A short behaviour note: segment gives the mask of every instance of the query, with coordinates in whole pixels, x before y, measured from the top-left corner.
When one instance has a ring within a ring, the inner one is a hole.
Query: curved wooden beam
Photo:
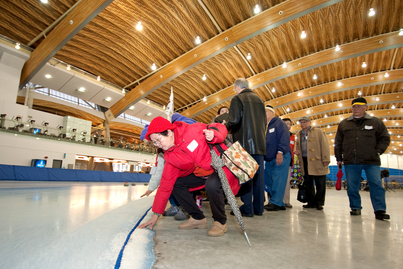
[[[351,107],[351,103],[353,99],[347,99],[345,100],[339,101],[325,104],[301,110],[287,114],[283,116],[289,118],[293,120],[297,120],[303,116],[310,116],[324,113],[330,111],[344,110]],[[400,102],[403,98],[403,93],[391,93],[387,94],[368,96],[365,97],[369,105],[378,104],[382,104],[394,102]],[[403,109],[397,109],[398,111],[402,111]],[[379,101],[375,100],[379,97]],[[399,115],[400,117],[403,113]],[[374,111],[371,112],[374,113]]]
[[[63,19],[39,45],[32,53],[22,69],[19,88],[22,89],[34,76],[62,47],[96,16],[108,6],[114,0],[99,0],[95,1],[91,0],[83,0]]]
[[[223,52],[239,44],[260,34],[275,28],[281,25],[315,11],[342,1],[343,0],[312,0],[308,1],[290,0],[273,7],[233,27],[209,40],[166,65],[165,67],[151,76],[138,86],[133,89],[124,97],[116,103],[105,113],[105,117],[110,121],[125,111],[133,104],[137,102],[165,84],[194,67]],[[279,14],[279,11],[286,11]]]
[[[335,93],[354,89],[358,88],[378,85],[388,83],[400,82],[403,81],[403,69],[394,70],[388,71],[389,77],[384,76],[385,72],[372,73],[327,83],[319,85],[285,95],[279,97],[269,101],[265,102],[265,105],[271,105],[275,109],[312,98]],[[343,83],[339,86],[339,82]],[[401,98],[403,100],[403,93]]]
[[[251,89],[254,89],[275,81],[300,73],[322,66],[329,64],[364,55],[396,48],[403,47],[403,36],[399,36],[397,32],[392,32],[390,33],[356,41],[340,46],[343,52],[342,54],[338,52],[333,48],[309,55],[292,61],[288,63],[286,68],[279,66],[272,68],[249,78],[248,79]],[[215,106],[229,99],[234,95],[233,86],[230,86],[208,97],[206,102],[200,102],[183,112],[181,113],[185,116],[190,117],[194,117]]]

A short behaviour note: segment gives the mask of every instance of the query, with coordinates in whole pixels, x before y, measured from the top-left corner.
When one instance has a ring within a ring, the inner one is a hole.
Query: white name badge
[[[198,144],[196,140],[193,140],[187,147],[192,153],[198,146]]]
[[[275,128],[271,128],[270,130],[269,128],[269,133],[273,133],[275,130]]]
[[[290,144],[294,144],[294,141],[290,141]]]
[[[363,128],[367,130],[372,130],[373,128],[373,126],[367,126],[367,125]]]

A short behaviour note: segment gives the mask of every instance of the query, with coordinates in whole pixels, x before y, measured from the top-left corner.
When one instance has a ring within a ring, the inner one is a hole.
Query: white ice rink
[[[70,268],[151,268],[155,259],[153,252],[153,240],[154,232],[147,229],[134,229],[139,221],[146,214],[151,214],[150,208],[154,197],[139,198],[148,188],[142,183],[138,183],[134,186],[123,187],[123,183],[86,183],[54,182],[13,182],[1,181],[0,189],[0,268],[8,269],[27,268],[53,269]],[[118,257],[131,231],[133,231],[121,256],[121,264]]]

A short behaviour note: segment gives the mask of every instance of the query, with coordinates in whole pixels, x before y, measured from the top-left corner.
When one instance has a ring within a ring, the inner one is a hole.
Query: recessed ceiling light
[[[45,77],[49,79],[53,77],[49,74],[46,74]]]
[[[147,104],[150,104],[150,100],[147,100]]]
[[[376,97],[376,101],[379,101],[380,100],[379,97]]]
[[[338,86],[342,86],[343,84],[343,83],[339,81],[337,85]]]
[[[282,65],[283,68],[286,68],[287,67],[287,63],[285,61]]]
[[[305,38],[306,36],[306,35],[305,31],[302,31],[301,36],[301,38]]]
[[[340,46],[338,45],[337,44],[335,49],[336,51],[340,51]]]
[[[362,94],[361,90],[360,92],[359,90],[358,95],[361,96]]]
[[[69,65],[67,65],[66,69],[69,70],[71,69],[71,66]]]
[[[372,114],[371,112],[370,116],[374,116],[373,112]]]
[[[370,16],[374,16],[375,14],[375,10],[372,8],[371,7],[368,15]]]
[[[207,101],[207,97],[205,95],[203,98],[203,101]]]
[[[101,77],[100,79],[100,76],[97,76],[97,81],[100,81]]]
[[[139,32],[140,31],[143,29],[143,25],[142,27],[141,22],[138,22],[136,26],[136,28]]]
[[[122,88],[122,93],[125,94],[126,92],[124,88]]]
[[[389,77],[389,74],[386,72],[384,76],[385,77]]]
[[[156,70],[156,66],[154,62],[151,68],[152,70]]]
[[[367,66],[366,62],[363,62],[362,66],[363,68],[367,67]]]
[[[317,80],[316,79],[318,78],[316,74],[314,74],[313,79]]]
[[[202,80],[206,80],[207,78],[205,74],[203,74]]]
[[[399,34],[399,36],[403,36],[403,29],[400,29]]]
[[[393,104],[391,108],[394,109],[395,109],[395,106]]]
[[[105,101],[110,102],[112,98],[111,97],[107,97],[106,99],[105,97]]]
[[[21,48],[19,43],[16,43],[15,48],[16,49],[20,50],[19,49]]]
[[[80,87],[78,90],[78,91],[83,92],[85,92],[85,88],[84,87]]]
[[[130,110],[134,110],[135,106],[130,106],[129,108]]]
[[[383,121],[386,122],[387,120],[385,117]]]
[[[48,2],[48,0],[40,0],[41,2],[47,4]]]
[[[273,87],[272,91],[273,93],[276,92],[276,89]]]
[[[246,58],[249,60],[251,60],[251,58],[252,58],[250,53],[249,52]]]
[[[306,113],[309,114],[310,114],[310,110],[307,110]]]
[[[199,36],[197,36],[195,43],[198,44],[202,43],[201,42],[201,40]]]
[[[326,114],[325,113],[324,118],[327,118],[329,116]]]
[[[256,5],[254,8],[254,13],[256,14],[260,12],[261,10],[259,5]]]
[[[325,101],[322,99],[320,99],[320,103],[323,103]]]
[[[329,126],[328,124],[327,128],[331,128],[330,124]]]
[[[297,95],[300,96],[301,96],[301,93],[299,91]]]
[[[339,107],[342,107],[344,105],[341,103],[339,103]]]
[[[150,112],[145,115],[149,117],[153,114],[151,112]]]
[[[290,108],[287,108],[286,111],[289,112],[290,110]]]

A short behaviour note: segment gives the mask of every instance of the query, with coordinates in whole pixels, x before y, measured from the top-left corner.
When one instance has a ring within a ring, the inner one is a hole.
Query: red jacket
[[[223,142],[227,134],[227,130],[224,125],[217,123],[210,124],[211,127],[216,127],[219,131],[214,130],[214,137],[212,141],[208,142],[205,137],[203,130],[207,129],[207,125],[202,123],[197,123],[190,125],[183,122],[173,122],[177,129],[174,129],[175,145],[169,149],[164,153],[165,165],[159,187],[154,200],[152,211],[161,214],[164,212],[165,208],[172,191],[177,178],[186,176],[194,173],[199,176],[206,176],[214,172],[214,168],[211,165],[211,160],[210,149],[208,143],[215,144],[220,144],[223,149],[228,149]],[[227,178],[234,194],[239,191],[240,186],[236,177],[225,167],[224,168]]]
[[[290,166],[293,166],[294,164],[294,153],[295,139],[295,135],[290,132],[290,140],[291,156],[291,162]]]

